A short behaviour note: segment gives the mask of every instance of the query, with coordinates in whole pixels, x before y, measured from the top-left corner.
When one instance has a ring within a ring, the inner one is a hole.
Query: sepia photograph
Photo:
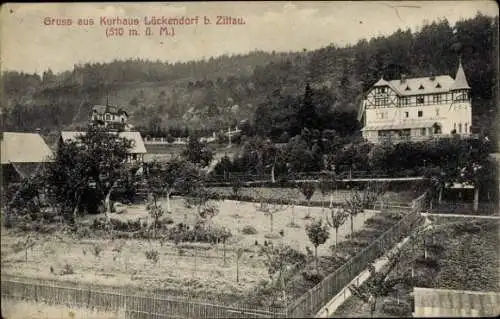
[[[500,266],[499,9],[496,1],[282,1],[5,3],[0,6],[0,177],[1,319],[112,319],[493,317],[500,316]]]

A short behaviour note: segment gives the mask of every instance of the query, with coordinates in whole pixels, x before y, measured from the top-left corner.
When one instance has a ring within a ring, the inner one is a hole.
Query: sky
[[[491,16],[498,15],[498,7],[495,1],[377,1],[355,2],[331,1],[319,2],[232,2],[118,3],[74,3],[2,4],[0,15],[0,49],[2,70],[15,70],[39,74],[49,68],[55,72],[71,70],[75,64],[102,62],[135,58],[173,62],[195,60],[226,54],[246,53],[253,50],[274,51],[285,51],[312,50],[333,44],[340,46],[354,44],[360,39],[392,34],[397,28],[416,30],[426,22],[446,18],[452,25],[457,21],[475,16],[478,11]],[[145,25],[145,17],[149,22],[151,16],[169,18],[192,17],[199,16],[197,25]],[[101,26],[101,17],[139,20],[139,25]],[[244,19],[244,25],[216,25],[217,16],[228,16]],[[48,25],[51,19],[60,21],[71,19],[72,25]],[[94,19],[94,26],[77,25],[79,19]],[[176,33],[172,36],[159,34],[160,28],[165,26]],[[123,36],[112,36],[111,32],[119,32],[123,27]],[[140,35],[130,35],[129,28],[137,31]],[[204,16],[210,18],[211,24],[204,24]],[[145,35],[147,26],[152,31],[152,35]]]

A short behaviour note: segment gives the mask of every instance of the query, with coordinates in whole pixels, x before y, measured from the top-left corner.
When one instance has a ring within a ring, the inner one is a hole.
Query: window
[[[405,97],[400,100],[401,101],[401,105],[406,106],[404,105],[409,105],[409,98]]]
[[[454,123],[454,128],[455,132],[457,128],[457,125],[458,124]]]
[[[426,134],[426,128],[421,128],[420,130],[420,134],[421,136],[425,136]]]
[[[458,132],[461,133],[462,133],[462,123],[459,123],[458,128]]]
[[[418,117],[422,117],[423,116],[423,112],[424,111],[420,110],[418,112]]]
[[[409,116],[409,112],[407,111],[404,112],[405,118],[408,118]]]
[[[111,120],[111,115],[110,114],[106,114],[105,117],[106,120]]]
[[[468,123],[469,122],[465,122],[464,129],[464,133],[467,133]]]
[[[440,103],[441,101],[441,95],[433,95],[433,103]]]
[[[380,88],[379,91],[381,93],[385,93],[385,88],[383,87],[384,88]]]
[[[424,96],[419,96],[416,98],[417,104],[424,104]]]
[[[377,97],[379,98],[375,98],[375,105],[378,106],[383,106],[388,105],[388,98],[386,97],[381,97],[383,98]]]
[[[435,112],[437,117],[438,115],[439,117],[440,111],[439,113],[439,108],[436,108]]]

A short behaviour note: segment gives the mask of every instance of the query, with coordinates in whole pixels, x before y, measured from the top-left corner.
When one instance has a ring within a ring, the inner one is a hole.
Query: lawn
[[[500,264],[499,237],[500,225],[499,221],[459,218],[441,218],[434,221],[438,228],[426,237],[428,258],[424,259],[423,240],[414,245],[407,244],[403,249],[401,261],[391,273],[389,278],[401,278],[410,274],[413,267],[414,279],[408,279],[396,286],[396,290],[380,302],[374,315],[376,317],[410,317],[413,310],[413,302],[410,294],[414,287],[437,288],[459,290],[486,291],[500,291],[500,279],[499,274]],[[356,297],[350,297],[336,312],[333,317],[370,317],[369,306]],[[448,224],[442,228],[438,226]]]
[[[237,296],[252,290],[259,281],[269,278],[263,256],[259,256],[259,250],[255,243],[263,244],[268,238],[270,228],[269,219],[262,213],[257,211],[254,203],[227,201],[216,202],[221,212],[213,218],[213,223],[227,227],[233,234],[226,246],[226,264],[224,264],[224,253],[222,245],[182,243],[177,246],[170,242],[162,244],[156,240],[130,239],[117,239],[113,240],[81,238],[59,233],[57,237],[53,235],[39,235],[40,239],[34,247],[28,251],[28,262],[25,261],[25,251],[19,244],[24,238],[12,230],[3,230],[1,239],[2,257],[2,274],[62,280],[92,284],[96,283],[113,286],[128,286],[145,288],[161,288],[172,293],[188,292],[194,296],[205,297],[219,295],[222,299],[226,296]],[[306,245],[312,247],[305,233],[305,225],[311,221],[304,219],[307,213],[307,207],[297,206],[295,210],[295,222],[300,228],[286,227],[291,219],[291,206],[274,216],[274,234],[283,229],[283,235],[271,240],[275,243],[283,243],[305,252]],[[183,199],[171,199],[171,214],[167,215],[176,223],[194,224],[196,220],[195,208],[186,208]],[[111,214],[111,217],[124,220],[141,218],[145,220],[150,219],[143,205],[127,206],[127,211],[121,214]],[[247,249],[240,260],[240,282],[236,283],[236,258],[234,250],[240,247]],[[375,211],[368,211],[354,219],[354,230],[360,230],[365,220],[374,215]],[[331,237],[325,245],[320,246],[319,255],[330,255],[329,247],[334,241],[333,231]],[[156,250],[159,254],[159,260],[156,264],[146,258],[145,251]],[[348,221],[339,231],[339,240],[342,241],[351,228]],[[324,214],[320,208],[310,208],[310,215],[314,218],[321,218]],[[241,232],[244,226],[253,226],[257,234],[246,235]],[[80,223],[88,223],[99,216],[90,216]],[[120,254],[113,250],[123,244]],[[95,247],[101,250],[97,256]],[[64,270],[67,274],[61,275]]]

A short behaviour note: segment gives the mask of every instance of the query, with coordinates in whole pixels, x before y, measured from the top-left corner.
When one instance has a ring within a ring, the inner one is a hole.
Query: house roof
[[[92,111],[97,113],[98,114],[102,115],[106,113],[117,114],[123,114],[127,115],[127,112],[121,108],[116,107],[118,106],[106,105],[95,105],[92,109]]]
[[[394,90],[398,95],[405,96],[425,94],[429,94],[440,93],[448,92],[451,88],[454,82],[453,78],[448,75],[439,75],[441,76],[427,77],[414,78],[410,78],[403,80],[392,80],[388,82],[388,86]]]
[[[132,146],[130,153],[135,154],[143,154],[147,153],[143,140],[139,132],[135,131],[125,131],[119,133],[119,137],[125,138],[133,141]],[[79,135],[85,135],[86,132],[70,131],[61,131],[61,137],[64,143],[70,140],[76,140]]]
[[[495,292],[462,291],[458,290],[436,289],[414,287],[414,303],[415,307],[414,312],[414,317],[486,317],[495,316],[500,313],[500,293]]]
[[[37,163],[50,161],[53,154],[52,152],[40,135],[36,133],[27,133],[3,132],[1,142],[1,164],[18,163]]]

